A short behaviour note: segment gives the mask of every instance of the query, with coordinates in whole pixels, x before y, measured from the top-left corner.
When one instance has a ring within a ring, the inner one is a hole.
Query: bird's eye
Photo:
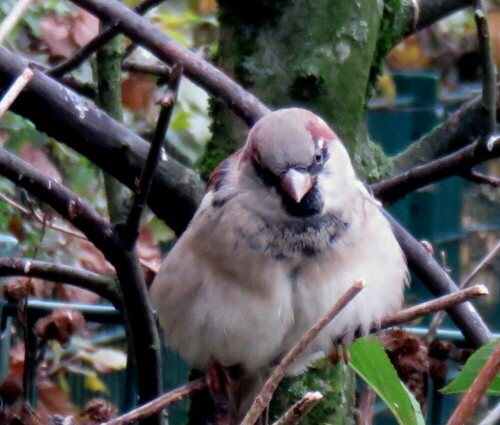
[[[316,164],[321,164],[323,161],[323,157],[322,153],[318,153],[316,154],[314,159],[315,159]]]

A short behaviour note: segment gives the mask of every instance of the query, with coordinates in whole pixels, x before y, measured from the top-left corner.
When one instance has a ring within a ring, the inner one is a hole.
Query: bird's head
[[[325,195],[327,198],[331,187],[328,177],[333,174],[347,173],[349,177],[354,176],[348,155],[338,137],[321,118],[309,111],[297,108],[276,110],[260,119],[250,131],[241,156],[241,163],[249,165],[250,170],[268,187],[276,189],[287,212],[293,216],[305,217],[321,213],[325,205]]]

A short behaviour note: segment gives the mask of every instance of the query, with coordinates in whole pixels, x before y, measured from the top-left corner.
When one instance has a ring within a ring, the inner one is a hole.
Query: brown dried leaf
[[[384,347],[400,378],[413,394],[425,413],[427,391],[428,387],[427,382],[429,363],[426,344],[423,340],[408,332],[398,329],[389,329],[378,336]]]
[[[106,422],[117,416],[117,410],[115,406],[108,401],[100,398],[96,398],[89,401],[85,407],[81,415],[82,420],[81,425],[95,425]]]
[[[79,239],[74,243],[77,248],[75,252],[75,265],[82,268],[101,274],[110,274],[114,273],[114,268],[108,263],[103,255],[93,244],[85,240]]]
[[[3,294],[6,299],[10,302],[16,303],[21,300],[26,299],[29,295],[33,294],[33,289],[32,279],[25,277],[18,277],[9,279],[7,283],[3,288]]]
[[[161,264],[161,255],[158,243],[154,237],[151,231],[148,227],[141,227],[139,237],[137,243],[137,251],[140,259],[148,263],[149,266],[153,269],[158,270]]]
[[[24,343],[18,343],[13,347],[12,347],[9,353],[9,375],[15,377],[19,377],[23,375],[24,367],[24,360],[25,352]]]
[[[73,21],[73,24],[71,29],[74,42],[78,47],[82,47],[92,40],[99,32],[99,20],[94,16],[83,9],[79,9],[79,11]]]
[[[60,309],[62,310],[57,310],[45,317],[38,320],[35,325],[35,334],[46,340],[55,340],[59,342],[63,345],[69,342],[71,336],[85,325],[85,319],[81,313],[71,309]]]
[[[67,394],[55,383],[47,379],[37,381],[38,401],[36,412],[47,421],[48,416],[58,414],[63,416],[76,415],[77,410]]]
[[[3,402],[7,404],[13,404],[21,397],[22,393],[22,383],[18,376],[16,377],[9,375],[5,380],[0,386],[0,397]]]
[[[91,291],[81,288],[68,285],[56,284],[56,291],[59,297],[62,301],[79,303],[84,304],[95,304],[99,301],[100,297],[99,295]]]
[[[144,111],[149,111],[154,106],[156,86],[152,80],[148,75],[139,73],[129,73],[128,77],[122,83],[122,103],[133,112]]]
[[[46,14],[40,18],[40,26],[43,40],[46,44],[51,55],[57,57],[70,57],[76,49],[76,47],[70,36],[71,35],[72,17],[60,17],[54,14]]]
[[[21,158],[28,162],[36,168],[46,176],[51,178],[60,184],[63,180],[61,175],[55,166],[43,150],[39,149],[29,144],[23,146],[20,154]]]

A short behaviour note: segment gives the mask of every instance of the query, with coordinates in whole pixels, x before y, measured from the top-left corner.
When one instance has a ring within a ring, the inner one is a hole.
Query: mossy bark
[[[121,122],[123,118],[122,102],[121,95],[121,63],[123,52],[120,37],[116,37],[97,51],[96,64],[96,77],[98,89],[97,103],[101,108],[118,121]],[[130,196],[130,191],[116,179],[104,171],[103,175],[109,215],[112,224],[124,223],[127,213],[127,201]]]
[[[385,156],[368,141],[364,120],[367,96],[378,75],[380,64],[387,53],[393,39],[391,26],[395,21],[396,12],[401,6],[401,0],[367,0],[363,1],[337,0],[312,1],[308,0],[259,0],[251,2],[236,2],[229,0],[219,0],[219,20],[221,28],[220,42],[215,61],[217,65],[251,91],[272,108],[299,106],[313,110],[329,122],[344,142],[351,153],[358,169],[365,176],[378,178],[381,172],[377,167],[385,162]],[[205,178],[216,164],[243,144],[248,129],[237,119],[214,101],[213,110],[214,123],[213,134],[199,168]]]

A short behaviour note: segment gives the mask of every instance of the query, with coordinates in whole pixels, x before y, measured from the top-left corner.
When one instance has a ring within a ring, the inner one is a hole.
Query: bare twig
[[[154,75],[156,76],[166,78],[164,79],[170,78],[170,67],[162,64],[144,64],[127,60],[122,63],[122,69],[131,72],[133,72]]]
[[[182,400],[207,387],[206,381],[203,377],[199,379],[185,384],[180,387],[160,396],[153,400],[125,414],[103,424],[101,425],[127,425],[150,416],[167,407]]]
[[[496,132],[497,127],[496,118],[497,99],[496,84],[496,73],[492,50],[490,42],[490,37],[486,15],[486,9],[483,0],[476,0],[476,8],[474,15],[476,23],[479,46],[479,52],[481,60],[482,74],[482,104],[488,114],[488,136],[493,136]],[[484,146],[488,141],[488,137],[484,137],[482,142]]]
[[[356,414],[357,418],[356,425],[373,425],[374,406],[376,399],[376,393],[370,385],[366,385],[362,392],[360,396],[358,408]]]
[[[14,6],[7,16],[4,19],[0,25],[0,44],[2,44],[5,39],[11,32],[17,23],[21,18],[31,4],[33,0],[19,0]]]
[[[491,261],[500,251],[500,240],[491,251],[487,255],[482,258],[476,266],[465,279],[460,286],[460,288],[467,287],[482,269],[491,262]]]
[[[12,207],[16,209],[22,213],[34,219],[40,223],[45,225],[49,228],[79,239],[88,240],[84,235],[80,232],[75,231],[65,226],[61,226],[55,223],[51,220],[47,220],[47,217],[40,212],[40,211],[28,209],[22,206],[12,199],[4,194],[0,192],[0,200],[2,200]]]
[[[470,170],[460,176],[470,181],[481,184],[487,184],[494,187],[500,187],[500,178],[487,175],[478,172],[473,170]]]
[[[483,367],[468,390],[464,395],[448,421],[446,425],[461,425],[467,422],[477,405],[480,399],[484,394],[492,381],[496,376],[500,368],[500,343],[498,343]]]
[[[243,419],[240,425],[254,425],[261,414],[268,404],[274,392],[289,366],[295,361],[297,357],[320,332],[365,286],[364,281],[356,281],[348,290],[335,304],[332,308],[317,321],[299,340],[288,352],[271,374]]]
[[[75,69],[79,66],[95,52],[102,47],[118,34],[119,28],[117,24],[112,24],[102,31],[87,44],[84,46],[71,57],[49,70],[47,74],[57,78]],[[148,10],[166,0],[144,0],[133,9],[137,14],[141,15],[145,14]]]
[[[10,87],[3,97],[0,102],[0,117],[2,117],[6,111],[7,111],[18,96],[31,79],[33,77],[33,73],[31,69],[26,68]]]
[[[22,258],[4,258],[0,260],[0,277],[11,276],[15,275],[33,277],[77,286],[94,292],[107,299],[113,303],[117,308],[121,308],[121,297],[117,289],[117,282],[111,277],[101,275],[90,271],[69,266],[39,261],[38,260]]]
[[[154,135],[141,177],[134,195],[132,203],[126,224],[126,233],[130,239],[135,240],[138,234],[138,230],[141,213],[146,205],[146,201],[149,194],[155,172],[159,161],[165,135],[169,125],[176,99],[182,75],[182,65],[178,64],[173,66],[168,85],[168,89],[160,102],[161,108]]]
[[[383,318],[380,327],[384,328],[402,324],[431,313],[442,310],[445,310],[456,305],[475,298],[489,294],[489,292],[484,285],[475,285],[475,286],[458,291],[421,304],[409,308],[389,316]]]
[[[460,285],[459,289],[466,288],[483,268],[493,259],[500,250],[500,240],[495,247],[480,261],[472,271]],[[441,324],[445,316],[445,312],[440,310],[433,318],[427,332],[426,339],[428,341],[432,341],[435,337],[438,328]]]
[[[117,1],[111,0],[72,0],[72,2],[89,11],[105,21],[114,21],[120,26],[120,30],[134,41],[168,64],[182,63],[185,75],[193,81],[206,89],[208,93],[226,104],[228,108],[244,120],[247,124],[252,125],[259,119],[271,111],[254,96],[237,84],[221,71],[172,39],[145,19],[133,13],[128,8]]]
[[[323,399],[323,395],[317,391],[312,392],[308,392],[279,418],[272,425],[294,425],[298,424],[303,417],[317,404]]]

